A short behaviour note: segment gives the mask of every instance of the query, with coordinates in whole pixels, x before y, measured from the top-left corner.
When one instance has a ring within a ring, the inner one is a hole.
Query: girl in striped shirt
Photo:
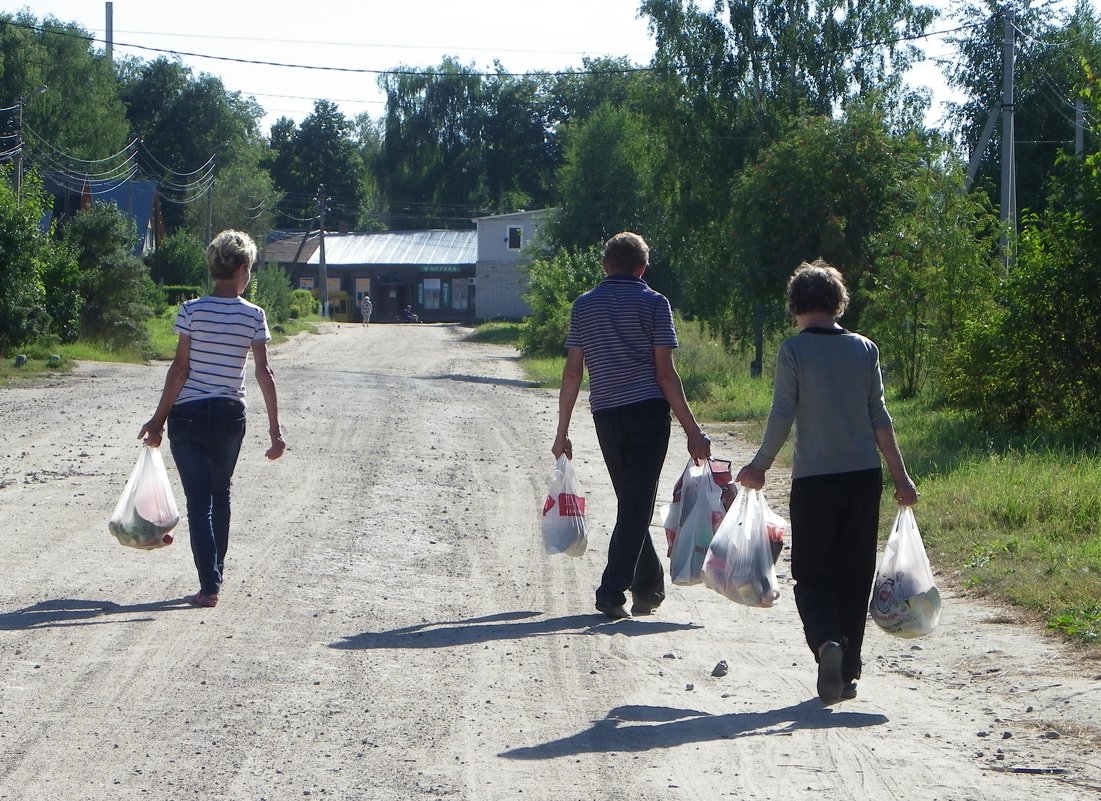
[[[216,607],[224,578],[230,519],[230,485],[245,432],[245,368],[249,350],[254,356],[256,378],[265,401],[271,444],[265,456],[277,460],[286,449],[279,424],[277,396],[273,372],[268,362],[266,346],[270,338],[264,309],[239,297],[248,284],[258,250],[248,234],[228,229],[214,238],[206,249],[206,262],[215,287],[210,295],[182,303],[174,326],[180,338],[157,409],[138,435],[154,448],[161,444],[166,420],[171,449],[185,492],[191,545],[201,589],[186,600],[198,607]]]

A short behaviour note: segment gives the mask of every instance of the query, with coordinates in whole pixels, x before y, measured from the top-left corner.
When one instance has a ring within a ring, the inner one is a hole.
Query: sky
[[[152,60],[168,51],[196,54],[180,56],[196,75],[205,71],[221,78],[226,89],[254,97],[267,113],[261,124],[264,132],[283,115],[300,123],[312,110],[316,99],[330,99],[349,118],[365,112],[376,118],[385,110],[376,73],[399,66],[418,68],[438,66],[446,55],[482,71],[492,71],[495,58],[510,73],[581,68],[583,56],[626,56],[634,63],[647,64],[655,49],[645,21],[636,17],[638,0],[339,0],[255,3],[236,0],[113,0],[114,54]],[[97,38],[106,38],[106,2],[102,0],[42,0],[6,5],[4,11],[28,10],[40,20],[48,16],[77,23]],[[939,69],[930,60],[911,72],[910,83],[932,89],[934,101],[926,124],[940,126],[945,100],[957,99],[946,87]],[[925,51],[933,57],[950,54],[942,36],[926,39]],[[939,20],[930,27],[934,32],[955,26],[950,19]],[[241,63],[232,59],[305,66],[278,66]]]

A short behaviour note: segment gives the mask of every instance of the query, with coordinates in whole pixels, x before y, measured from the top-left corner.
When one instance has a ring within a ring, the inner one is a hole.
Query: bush
[[[177,306],[190,299],[199,297],[204,294],[204,288],[200,285],[166,285],[162,287],[166,303],[170,306]]]
[[[269,322],[281,323],[286,321],[290,316],[290,306],[291,288],[289,279],[283,267],[273,263],[262,266],[256,278],[255,302],[266,310]]]
[[[529,269],[529,291],[525,296],[533,312],[522,324],[519,346],[525,356],[561,355],[568,330],[572,303],[581,294],[597,285],[603,278],[600,247],[592,247],[582,251],[558,251],[547,258],[533,260]]]
[[[290,294],[289,307],[289,318],[296,319],[307,317],[319,313],[320,309],[320,302],[308,289],[293,289]]]

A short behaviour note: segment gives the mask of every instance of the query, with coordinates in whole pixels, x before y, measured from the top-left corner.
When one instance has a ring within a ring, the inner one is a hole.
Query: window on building
[[[457,310],[466,310],[468,307],[468,279],[464,278],[460,279],[453,279],[451,283],[452,287],[452,299],[451,308]]]
[[[522,246],[522,227],[518,226],[508,226],[508,250],[520,250]]]
[[[314,276],[299,276],[299,288],[303,289],[312,290],[314,289]]]
[[[423,282],[423,309],[436,310],[440,309],[441,279],[437,278],[426,278]]]

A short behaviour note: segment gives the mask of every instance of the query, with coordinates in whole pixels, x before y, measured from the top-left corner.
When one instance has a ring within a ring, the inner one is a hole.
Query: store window
[[[520,250],[522,246],[522,227],[518,226],[509,226],[508,231],[508,250]]]
[[[423,282],[423,308],[427,310],[436,310],[440,309],[441,284],[441,279],[437,278],[426,278]]]
[[[468,291],[469,281],[465,278],[451,280],[451,287],[452,294],[451,301],[451,308],[458,310],[466,310],[468,307]]]

